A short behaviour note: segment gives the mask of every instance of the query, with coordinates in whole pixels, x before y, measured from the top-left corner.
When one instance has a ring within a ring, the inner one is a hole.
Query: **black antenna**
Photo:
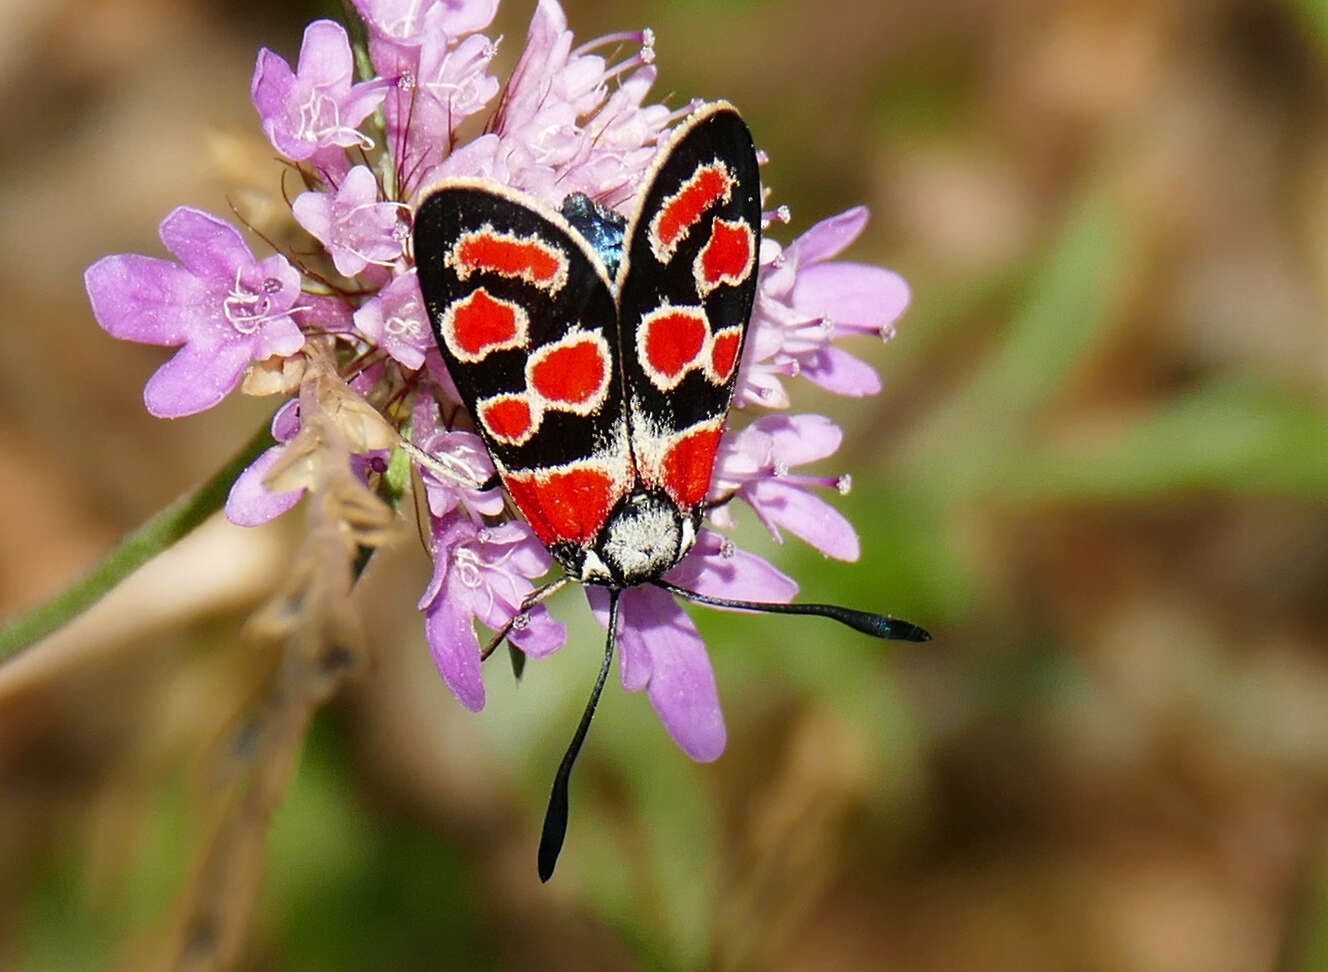
[[[577,729],[556,773],[546,814],[538,854],[538,872],[542,882],[547,882],[552,875],[565,838],[568,820],[568,790],[571,771],[584,741],[610,670],[616,638],[620,589],[609,589],[610,605],[607,640],[601,668]]]
[[[767,613],[823,616],[835,620],[865,634],[883,639],[913,642],[927,642],[932,637],[926,630],[908,621],[834,605],[815,603],[778,603],[756,602],[716,597],[684,589],[662,580],[654,580],[654,585],[676,596],[710,606]]]

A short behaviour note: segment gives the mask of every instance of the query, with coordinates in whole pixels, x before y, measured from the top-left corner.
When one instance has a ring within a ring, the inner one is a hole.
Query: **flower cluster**
[[[523,612],[522,603],[553,563],[527,524],[509,513],[482,441],[475,435],[435,346],[408,245],[412,211],[423,191],[443,178],[466,176],[514,187],[554,208],[576,191],[630,219],[644,178],[675,125],[696,108],[646,103],[656,73],[650,31],[605,36],[576,47],[557,0],[539,0],[520,59],[505,83],[489,72],[498,42],[485,34],[498,0],[353,0],[365,24],[374,77],[358,81],[348,31],[330,20],[309,25],[295,67],[267,49],[258,55],[251,91],[265,134],[306,187],[291,204],[293,218],[319,246],[258,258],[237,228],[209,213],[179,207],[161,223],[161,238],[174,261],[133,254],[107,256],[86,271],[86,285],[97,321],[117,338],[179,348],[145,386],[145,405],[154,416],[179,417],[210,409],[235,390],[291,396],[272,421],[276,444],[235,482],[226,509],[233,522],[257,526],[291,510],[319,480],[285,475],[310,410],[356,399],[357,408],[334,407],[362,424],[369,409],[435,459],[422,473],[435,575],[419,603],[440,673],[463,704],[477,711],[485,702],[476,621],[494,631],[511,625],[510,641],[531,657],[543,657],[563,645],[566,630],[539,605]],[[799,375],[834,393],[860,397],[880,390],[871,367],[832,343],[864,332],[888,338],[909,297],[904,281],[887,270],[835,260],[862,230],[868,214],[860,207],[819,223],[786,247],[762,240],[757,299],[733,403],[740,408],[784,410],[790,405],[785,381]],[[833,455],[843,435],[827,418],[775,411],[725,435],[713,481],[711,523],[718,531],[731,527],[735,500],[747,505],[778,540],[786,530],[835,559],[856,560],[860,548],[853,527],[818,494],[847,489],[848,479],[798,475],[792,468]],[[725,747],[725,728],[708,656],[696,628],[669,593],[648,586],[623,591],[620,606],[621,683],[629,691],[645,691],[674,740],[697,760],[715,759]],[[710,596],[788,602],[798,590],[794,581],[709,528],[665,580]],[[378,485],[393,457],[379,436],[346,434],[337,462],[366,485]],[[317,362],[328,362],[341,391],[307,391]],[[607,592],[588,587],[592,608],[606,621]],[[781,209],[767,214],[766,223],[787,219]]]

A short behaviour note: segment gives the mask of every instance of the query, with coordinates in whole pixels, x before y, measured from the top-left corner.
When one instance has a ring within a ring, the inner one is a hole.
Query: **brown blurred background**
[[[373,661],[318,714],[268,833],[258,716],[276,662],[240,630],[288,563],[301,515],[256,532],[210,522],[67,630],[0,670],[0,967],[26,970],[213,966],[218,942],[245,925],[241,969],[501,969],[1328,970],[1328,551],[1328,13],[1318,0],[729,1],[566,0],[578,38],[648,25],[656,29],[661,95],[723,97],[738,103],[772,160],[764,175],[795,218],[784,239],[859,201],[875,215],[851,257],[900,269],[916,291],[895,343],[851,347],[880,366],[886,393],[860,402],[797,390],[799,410],[829,412],[852,433],[827,472],[852,471],[856,489],[842,504],[864,535],[859,565],[827,564],[795,542],[771,554],[814,598],[886,609],[932,629],[931,645],[881,649],[849,633],[696,612],[712,648],[730,727],[730,750],[713,766],[692,765],[667,739],[644,699],[610,688],[577,772],[568,845],[553,883],[539,886],[533,860],[548,783],[598,665],[599,640],[577,594],[558,600],[573,641],[556,660],[531,665],[519,690],[495,658],[486,712],[466,714],[434,674],[415,608],[429,565],[408,528],[356,589]],[[177,494],[211,474],[263,422],[273,403],[235,398],[210,414],[164,423],[145,414],[140,389],[166,352],[114,342],[94,325],[82,290],[81,270],[109,251],[161,252],[155,226],[174,205],[262,207],[280,177],[247,96],[259,45],[293,56],[318,4],[163,0],[3,0],[0,69],[9,107],[0,156],[6,352],[0,360],[1,612],[47,599]],[[505,66],[519,53],[533,3],[506,0],[497,25]],[[222,858],[214,927],[183,908]],[[247,837],[217,824],[237,805]]]

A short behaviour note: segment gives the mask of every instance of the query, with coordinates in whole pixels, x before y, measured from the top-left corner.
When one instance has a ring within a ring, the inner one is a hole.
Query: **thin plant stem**
[[[270,421],[240,449],[233,458],[205,483],[176,500],[124,539],[120,545],[68,589],[7,624],[0,632],[0,662],[5,661],[79,616],[135,570],[188,534],[222,506],[235,479],[265,450],[275,444],[269,429]]]

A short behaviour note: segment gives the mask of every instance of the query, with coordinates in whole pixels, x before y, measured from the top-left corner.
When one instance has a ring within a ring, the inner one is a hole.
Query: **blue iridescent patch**
[[[626,220],[616,212],[597,203],[584,194],[579,192],[568,195],[563,201],[561,213],[571,226],[589,243],[606,266],[611,280],[615,278],[623,255]]]

